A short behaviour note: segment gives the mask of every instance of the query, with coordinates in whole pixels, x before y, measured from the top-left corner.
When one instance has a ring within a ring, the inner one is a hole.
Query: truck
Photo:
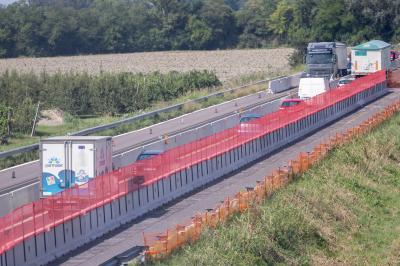
[[[330,79],[341,77],[347,75],[348,58],[347,55],[347,48],[345,44],[338,42],[320,42],[316,43],[309,43],[307,48],[306,57],[306,77],[324,77]]]
[[[352,48],[351,54],[352,62],[352,74],[358,76],[362,76],[382,70],[390,69],[391,66],[390,57],[391,44],[378,40],[373,40],[361,44]]]
[[[54,137],[42,140],[40,143],[40,158],[42,171],[42,175],[40,181],[40,185],[41,197],[46,197],[54,195],[61,192],[66,189],[76,186],[84,187],[88,182],[97,176],[105,174],[112,171],[112,138],[107,136],[66,136],[62,137]]]
[[[308,78],[301,78],[300,81],[299,86],[298,95],[301,100],[305,100],[308,99],[325,92],[329,90],[330,88],[329,80],[323,77],[310,77]]]

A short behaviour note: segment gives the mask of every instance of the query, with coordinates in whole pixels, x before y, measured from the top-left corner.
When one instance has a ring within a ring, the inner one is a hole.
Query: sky
[[[8,4],[14,2],[16,2],[16,0],[0,0],[0,4]]]

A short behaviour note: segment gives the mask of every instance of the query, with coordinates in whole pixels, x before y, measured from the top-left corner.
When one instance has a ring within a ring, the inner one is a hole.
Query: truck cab
[[[324,77],[326,78],[339,77],[347,75],[347,48],[345,44],[337,42],[321,42],[319,43],[309,43],[307,48],[306,63],[306,71],[307,77]]]

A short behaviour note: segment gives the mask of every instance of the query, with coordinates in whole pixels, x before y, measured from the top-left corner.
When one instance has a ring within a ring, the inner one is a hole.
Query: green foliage
[[[13,109],[12,120],[12,131],[24,134],[28,134],[31,131],[36,110],[35,105],[30,97],[26,97],[24,100]]]
[[[48,56],[76,54],[135,52],[160,50],[209,49],[219,49],[235,47],[265,47],[288,44],[300,49],[309,41],[343,41],[351,45],[374,38],[397,42],[400,31],[399,1],[383,0],[368,0],[364,1],[342,0],[197,0],[190,1],[176,0],[161,1],[131,0],[80,1],[73,0],[30,0],[28,5],[24,0],[5,7],[0,7],[0,57],[33,56]]]
[[[5,137],[7,137],[9,128],[9,117],[10,109],[5,106],[0,104],[0,140]]]
[[[105,53],[189,49],[208,49],[233,47],[235,38],[235,19],[232,9],[221,0],[215,1],[183,1],[179,0],[159,1],[132,0],[121,1],[117,0],[95,1],[60,1],[34,0],[28,5],[23,1],[4,7],[0,7],[0,57],[69,55],[87,53]]]
[[[236,11],[243,7],[243,6],[246,1],[247,0],[225,0],[224,2],[230,7],[234,10]]]
[[[37,151],[30,151],[32,152],[27,152],[19,154],[14,156],[10,156],[5,158],[0,159],[0,170],[8,168],[14,166],[18,164],[35,160],[37,160],[39,159],[39,155]]]
[[[191,18],[190,18],[187,26],[191,33],[190,35],[190,39],[191,47],[194,49],[202,49],[203,47],[207,47],[208,43],[210,43],[212,39],[212,29],[203,21],[193,17]]]
[[[33,73],[21,74],[14,72],[6,72],[0,76],[0,90],[3,94],[0,100],[0,104],[15,106],[13,117],[14,130],[20,132],[27,132],[32,125],[32,121],[34,117],[35,105],[39,100],[45,108],[58,108],[72,115],[85,115],[94,114],[111,115],[139,111],[147,108],[157,101],[169,101],[189,92],[220,85],[221,83],[213,72],[205,71],[193,71],[185,73],[171,72],[167,74],[162,74],[158,72],[147,74],[117,73],[117,74],[103,72],[98,75],[90,75],[86,73],[59,73],[52,75],[45,73],[38,75]],[[25,100],[20,105],[21,99]]]
[[[276,5],[275,0],[253,0],[251,1],[247,1],[244,7],[236,13],[237,21],[238,28],[240,33],[239,37],[238,46],[242,48],[257,48],[261,47],[270,46],[274,41],[276,37],[267,26],[267,21],[268,19],[274,11]]]
[[[269,19],[267,26],[271,31],[279,36],[282,41],[286,41],[288,30],[290,24],[293,19],[293,14],[294,10],[292,5],[285,1],[282,1],[278,3],[278,4],[275,11],[272,13]]]

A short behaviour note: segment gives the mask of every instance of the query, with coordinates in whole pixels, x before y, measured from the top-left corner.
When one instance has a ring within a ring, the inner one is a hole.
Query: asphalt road
[[[299,152],[307,152],[312,150],[314,146],[325,141],[331,136],[335,134],[346,130],[359,124],[395,100],[400,99],[400,91],[395,91],[381,98],[334,123],[283,149],[269,156],[264,157],[253,164],[225,177],[203,189],[196,191],[189,195],[166,206],[148,214],[145,217],[128,224],[102,237],[91,244],[84,246],[52,263],[52,265],[98,265],[123,252],[136,246],[144,246],[142,232],[163,232],[168,228],[180,223],[186,222],[197,213],[214,207],[227,197],[236,195],[235,193],[246,187],[255,187],[256,181],[261,180],[276,169],[286,165],[288,161],[295,159]]]
[[[286,96],[290,93],[295,93],[296,89],[293,89],[286,92],[274,95],[268,94],[264,91],[246,96],[230,101],[203,109],[148,127],[135,131],[113,137],[114,145],[114,154],[118,154],[140,146],[145,145],[160,139],[159,137],[166,134],[169,135],[191,129],[194,127],[220,119],[225,116],[245,109],[251,106],[262,104],[278,97],[282,97]],[[0,171],[0,196],[22,187],[33,184],[39,181],[39,177],[41,172],[39,160],[34,161],[6,169]]]

